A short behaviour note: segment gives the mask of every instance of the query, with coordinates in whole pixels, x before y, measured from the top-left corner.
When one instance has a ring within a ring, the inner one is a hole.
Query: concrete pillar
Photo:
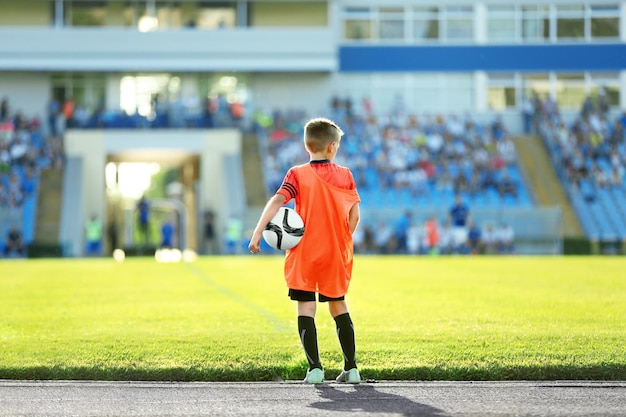
[[[485,4],[480,2],[474,4],[474,39],[476,44],[483,44],[487,43],[487,8]]]
[[[474,109],[478,112],[486,112],[488,109],[488,77],[486,71],[474,71]]]

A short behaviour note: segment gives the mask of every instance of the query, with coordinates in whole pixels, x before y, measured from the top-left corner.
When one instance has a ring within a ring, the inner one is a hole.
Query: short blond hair
[[[340,127],[335,123],[328,119],[319,117],[309,120],[304,127],[304,143],[307,150],[314,153],[321,152],[330,142],[339,142],[344,133]]]

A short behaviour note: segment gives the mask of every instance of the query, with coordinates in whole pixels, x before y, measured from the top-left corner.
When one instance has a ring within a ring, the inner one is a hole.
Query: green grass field
[[[252,381],[303,378],[307,364],[298,339],[295,304],[286,297],[281,256],[202,257],[196,263],[158,264],[151,258],[133,258],[119,264],[110,259],[92,259],[0,261],[0,379],[54,379]],[[626,259],[601,257],[362,257],[357,257],[348,300],[357,334],[358,361],[363,378],[381,380],[500,380],[601,379],[626,380]],[[335,377],[343,363],[332,320],[323,304],[316,314],[321,354],[328,378]]]

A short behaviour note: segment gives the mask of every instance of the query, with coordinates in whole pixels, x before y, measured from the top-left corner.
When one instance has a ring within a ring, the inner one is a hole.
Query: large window
[[[619,74],[615,73],[587,73],[561,73],[539,74],[521,74],[521,81],[522,90],[517,92],[516,96],[520,98],[520,93],[530,97],[534,92],[544,99],[550,94],[555,100],[561,110],[579,110],[585,98],[589,95],[596,101],[599,94],[605,94],[609,99],[611,106],[618,106],[620,101]],[[490,89],[489,93],[491,105],[492,91],[492,86],[501,84],[501,80],[490,73],[489,78]]]
[[[357,107],[366,96],[374,106],[375,113],[385,115],[390,113],[401,104],[406,114],[435,114],[439,112],[462,114],[476,110],[476,98],[485,95],[486,103],[479,103],[481,107],[486,104],[488,109],[497,112],[514,112],[521,108],[524,97],[532,97],[536,94],[542,101],[551,96],[562,111],[579,110],[585,98],[590,95],[596,103],[600,94],[606,94],[612,107],[620,106],[620,73],[602,73],[594,72],[564,73],[546,72],[542,73],[490,72],[486,74],[486,83],[477,79],[473,73],[418,72],[420,73],[392,73],[344,74],[340,76],[341,95],[350,97]],[[486,89],[477,91],[476,88]]]
[[[0,27],[22,26],[37,27],[45,27],[50,25],[54,25],[54,4],[38,0],[0,0]]]
[[[193,15],[187,21],[187,26],[194,26],[200,29],[216,29],[234,27],[237,23],[237,19],[236,6],[235,2],[198,2],[197,6],[194,9],[193,5],[187,5],[188,13]]]
[[[61,102],[71,99],[75,103],[76,107],[83,107],[91,112],[105,106],[105,75],[97,73],[53,73],[51,77],[52,96]]]
[[[156,17],[157,27],[159,29],[179,28],[183,26],[182,15],[182,11],[178,4],[176,4],[169,2],[157,2],[155,5],[154,16]]]
[[[168,74],[150,74],[152,75],[123,76],[120,82],[120,108],[128,114],[131,115],[136,113],[149,118],[154,117],[159,105],[178,100],[180,91],[180,78],[176,76],[172,76]]]
[[[63,21],[52,22],[57,25],[81,27],[100,27],[105,26],[135,28],[140,31],[178,29],[184,27],[206,29],[214,29],[224,27],[237,26],[237,3],[233,1],[187,1],[183,2],[171,0],[110,0],[106,1],[90,0],[66,0],[60,3],[63,17]],[[57,15],[58,3],[52,2],[52,17]]]
[[[216,98],[221,96],[229,102],[247,102],[251,99],[249,87],[249,80],[246,74],[233,73],[225,74],[216,73],[212,74],[200,74],[198,78],[199,90],[200,97],[207,97]]]
[[[515,74],[507,73],[494,73],[488,75],[488,88],[487,95],[488,107],[493,110],[500,111],[516,107],[517,103],[517,91],[516,87]]]
[[[70,26],[105,26],[107,23],[107,4],[103,1],[68,1],[66,11],[66,24]]]
[[[515,6],[509,5],[490,6],[488,9],[487,38],[491,41],[499,42],[497,41],[509,42],[516,41],[518,37],[517,34],[519,31],[518,27],[517,11]]]
[[[247,7],[247,11],[242,18],[247,18],[247,25],[251,27],[327,27],[329,22],[328,5],[326,1],[315,0],[309,1],[296,1],[266,0],[256,1],[248,0],[250,1],[229,2],[220,6],[225,11],[230,9],[235,10],[237,5],[243,9]],[[203,2],[207,7],[211,6],[215,9],[218,8],[215,2],[208,2]]]
[[[442,43],[470,43],[475,41],[475,25],[484,25],[486,29],[487,41],[493,43],[512,43],[516,42],[535,43],[540,42],[605,41],[609,39],[620,39],[620,3],[614,1],[601,4],[592,4],[582,1],[575,3],[557,1],[540,4],[497,1],[490,1],[486,2],[486,14],[477,14],[474,5],[469,4],[440,5],[436,2],[428,3],[422,2],[412,7],[401,7],[396,4],[382,7],[368,6],[359,7],[349,6],[343,10],[342,19],[344,26],[344,39],[373,41],[384,40],[402,40],[413,43],[437,42]]]
[[[585,39],[585,7],[582,5],[558,5],[556,9],[557,11],[557,22],[556,33],[558,39]]]
[[[55,73],[51,75],[52,95],[62,102],[71,98],[77,107],[83,107],[91,113],[107,106],[117,106],[128,115],[136,114],[150,118],[155,116],[159,109],[169,108],[172,112],[182,107],[187,114],[199,112],[206,97],[216,98],[221,97],[230,103],[235,101],[244,103],[250,100],[249,78],[246,74],[234,73],[206,73],[184,76],[172,73],[150,73],[121,75],[119,79],[119,90],[112,91],[111,74],[87,73]],[[109,90],[110,98],[120,99],[118,103],[107,102],[107,83]]]
[[[443,16],[445,28],[445,40],[460,41],[466,42],[474,39],[473,6],[451,6],[445,8]]]
[[[608,98],[611,106],[619,106],[620,102],[620,88],[619,75],[616,73],[588,73],[587,80],[589,87],[589,93],[593,99],[597,101],[599,95],[602,91]]]
[[[584,74],[557,74],[556,79],[556,93],[557,103],[561,109],[579,109],[587,94]]]
[[[417,42],[446,41],[467,43],[474,40],[474,17],[473,6],[449,6],[441,8],[435,5],[408,7],[348,7],[343,11],[344,33],[344,38],[348,40],[391,40]]]
[[[416,42],[437,41],[440,35],[439,11],[439,7],[418,7],[413,10],[413,38]]]
[[[547,73],[543,74],[526,74],[522,75],[522,87],[524,96],[531,97],[536,93],[540,98],[544,99],[551,94],[551,88],[550,75]]]
[[[404,40],[404,8],[381,8],[379,11],[379,38],[385,40]]]
[[[342,74],[340,84],[342,89],[340,94],[351,98],[356,108],[360,108],[363,99],[367,97],[373,105],[375,114],[388,115],[399,111],[404,115],[432,115],[442,112],[453,112],[460,114],[469,111],[473,108],[474,90],[473,75],[469,73],[454,73],[426,72],[424,73],[401,73],[389,74],[383,73],[359,74]]]
[[[372,35],[372,22],[370,10],[369,8],[349,8],[345,10],[344,29],[344,38],[351,40],[364,40],[371,39]]]
[[[620,14],[618,5],[592,5],[589,10],[590,26],[590,34],[592,39],[615,38],[615,39],[619,38],[619,16]]]
[[[101,27],[105,26],[114,27],[139,27],[142,17],[148,16],[147,2],[133,2],[117,0],[105,1],[76,1],[68,0],[62,3],[62,9],[64,17],[64,25],[68,26],[83,27]],[[151,16],[155,21],[152,26],[157,27],[156,16]],[[147,23],[143,22],[144,27]]]
[[[524,41],[542,41],[550,39],[550,28],[549,7],[543,5],[541,6],[522,6],[522,12],[521,16],[522,20],[522,37]]]
[[[405,37],[405,19],[404,8],[398,7],[382,7],[380,8],[347,8],[345,12],[344,27],[344,38],[352,40],[367,40],[371,39],[382,40],[390,40],[403,41]]]

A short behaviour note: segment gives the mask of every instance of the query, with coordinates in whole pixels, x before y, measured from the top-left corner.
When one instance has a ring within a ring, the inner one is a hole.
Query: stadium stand
[[[619,116],[612,118],[603,108],[600,100],[594,103],[590,99],[586,99],[577,118],[568,127],[558,114],[543,114],[539,120],[538,131],[551,156],[555,168],[577,213],[587,237],[593,240],[607,242],[622,241],[626,239],[626,187],[624,180],[626,161],[626,112]]]
[[[504,208],[530,209],[534,207],[532,192],[526,184],[523,170],[519,165],[514,145],[504,124],[497,117],[489,123],[476,123],[471,117],[416,115],[397,113],[387,117],[355,111],[349,100],[332,97],[326,116],[338,122],[346,132],[336,162],[351,167],[362,199],[361,208],[369,215],[364,227],[370,229],[392,227],[399,212],[408,211],[415,213],[421,224],[434,212],[440,225],[445,223],[448,209],[457,194],[480,214],[475,220],[484,235],[487,228],[499,226]],[[284,114],[278,112],[258,118],[257,130],[265,151],[265,171],[267,192],[271,195],[279,186],[288,167],[309,160],[302,146],[303,126],[307,118],[304,112],[295,110]],[[385,249],[394,234],[390,231],[387,238],[375,245],[377,253],[397,253],[396,249]],[[529,231],[520,216],[513,218],[515,229]],[[460,242],[450,251],[456,253],[469,252]],[[422,244],[416,253],[427,253],[426,247]],[[541,236],[541,230],[531,231]]]
[[[339,123],[346,130],[337,162],[348,166],[353,170],[366,207],[383,207],[391,202],[402,207],[409,207],[417,204],[436,207],[451,203],[453,195],[459,192],[477,207],[529,207],[533,205],[531,193],[524,182],[523,173],[518,165],[514,146],[504,126],[497,119],[490,124],[478,124],[468,117],[463,121],[456,116],[400,116],[394,121],[372,115],[365,117],[333,110],[326,115]],[[268,192],[275,190],[287,169],[293,164],[305,162],[307,158],[301,143],[302,129],[305,120],[299,112],[292,115],[275,114],[272,126],[261,136],[267,140],[267,153],[266,167]]]
[[[7,99],[3,99],[0,123],[0,234],[3,246],[9,227],[16,226],[22,235],[25,244],[33,243],[34,229],[40,178],[42,171],[54,166],[59,167],[63,162],[62,149],[59,138],[52,139],[43,135],[40,122],[37,118],[27,119],[20,113],[10,113],[10,104]]]

